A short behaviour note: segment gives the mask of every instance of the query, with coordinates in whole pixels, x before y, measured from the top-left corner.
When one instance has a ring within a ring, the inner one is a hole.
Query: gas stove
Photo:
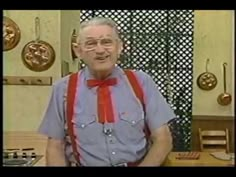
[[[15,152],[3,152],[3,166],[32,166],[36,164],[43,156],[42,155],[38,155],[34,152],[24,152],[19,151]]]

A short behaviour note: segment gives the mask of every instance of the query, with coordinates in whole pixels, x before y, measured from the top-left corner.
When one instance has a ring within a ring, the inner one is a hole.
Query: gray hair
[[[119,35],[119,31],[116,23],[112,20],[108,18],[100,17],[95,17],[87,21],[85,21],[80,24],[79,33],[79,39],[81,38],[81,34],[83,29],[89,26],[93,26],[94,24],[94,26],[99,25],[106,25],[112,28],[119,39],[120,39]]]

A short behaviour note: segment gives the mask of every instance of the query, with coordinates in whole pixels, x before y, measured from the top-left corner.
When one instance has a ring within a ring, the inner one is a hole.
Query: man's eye
[[[91,46],[92,45],[96,45],[96,42],[94,41],[87,41],[89,42],[85,42],[85,45]]]
[[[111,45],[113,43],[112,40],[109,39],[105,39],[101,41],[102,44],[107,45]]]

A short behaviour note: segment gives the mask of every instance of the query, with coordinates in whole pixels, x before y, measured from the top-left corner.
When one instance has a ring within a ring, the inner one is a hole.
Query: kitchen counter
[[[27,153],[35,152],[38,155],[43,155],[43,157],[33,166],[45,166],[45,156],[47,140],[47,137],[44,136],[35,132],[4,132],[3,137],[3,149],[18,149],[29,148],[33,148],[35,149],[31,151],[27,151]]]
[[[177,155],[181,152],[171,152],[168,157],[164,166],[234,166],[234,161],[232,160],[221,160],[214,157],[208,152],[200,152],[199,151],[200,155],[199,159],[193,160],[180,159],[176,159]]]
[[[38,155],[43,155],[43,157],[33,166],[45,166],[45,156],[47,140],[47,137],[44,136],[35,132],[4,132],[3,141],[3,147],[4,149],[15,148],[20,148],[18,149],[27,148],[34,148],[33,152],[34,152]],[[196,160],[184,160],[176,159],[176,155],[177,156],[179,152],[171,152],[167,158],[165,164],[164,162],[164,166],[234,166],[234,161],[228,161],[220,160],[215,158],[207,152],[200,152],[200,158]],[[27,153],[32,153],[30,152],[32,151],[27,151]]]

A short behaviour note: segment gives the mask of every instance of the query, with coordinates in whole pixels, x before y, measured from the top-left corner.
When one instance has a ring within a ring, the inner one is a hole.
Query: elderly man
[[[78,72],[63,78],[54,83],[53,88],[52,95],[39,130],[43,134],[48,135],[48,141],[46,153],[47,166],[65,166],[73,164],[77,166],[160,166],[164,161],[168,154],[172,149],[172,137],[167,122],[175,117],[173,112],[160,92],[151,77],[142,71],[124,70],[117,66],[116,63],[122,50],[122,42],[119,36],[116,24],[111,20],[106,18],[96,17],[81,24],[77,41],[73,48],[75,54],[84,61],[87,66]]]

